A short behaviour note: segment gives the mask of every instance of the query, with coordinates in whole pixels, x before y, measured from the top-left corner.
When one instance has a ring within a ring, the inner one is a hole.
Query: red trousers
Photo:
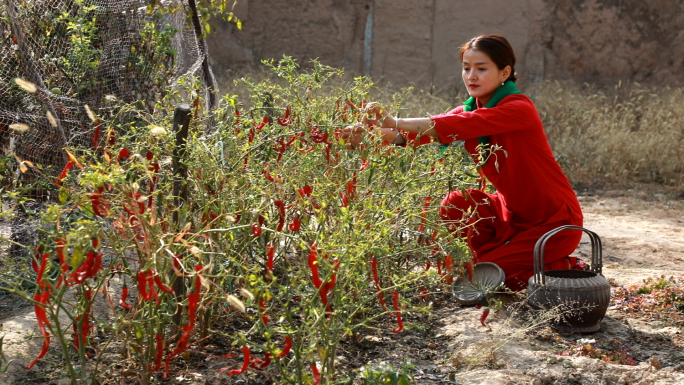
[[[443,200],[439,216],[456,232],[455,236],[465,236],[474,257],[474,262],[494,262],[506,273],[506,285],[511,289],[517,291],[526,288],[529,279],[533,274],[533,253],[534,247],[539,238],[549,231],[564,225],[582,226],[582,218],[574,216],[566,206],[542,224],[534,224],[516,223],[514,214],[507,209],[503,197],[498,194],[488,194],[479,190],[469,189],[464,192],[460,191],[451,192]],[[556,234],[547,242],[544,255],[545,270],[582,269],[577,258],[568,256],[577,248],[582,235],[581,231],[567,230]]]

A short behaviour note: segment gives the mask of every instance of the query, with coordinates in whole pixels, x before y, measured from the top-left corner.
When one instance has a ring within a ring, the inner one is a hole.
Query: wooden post
[[[191,115],[191,106],[187,104],[178,104],[175,109],[173,125],[173,129],[176,135],[172,157],[174,178],[173,183],[173,192],[174,210],[172,216],[173,225],[176,232],[181,230],[180,221],[180,211],[182,207],[187,204],[188,192],[187,185],[188,169],[185,161],[187,141],[189,130],[189,126]],[[182,302],[183,298],[187,297],[185,283],[183,278],[176,277],[173,285],[174,293],[177,303]],[[184,308],[183,306],[177,306],[173,318],[173,322],[177,329],[176,331],[180,330]]]
[[[191,10],[191,17],[200,52],[203,57],[202,66],[204,80],[206,84],[208,92],[208,105],[210,114],[215,109],[217,104],[216,100],[218,89],[217,85],[209,64],[209,59],[208,46],[204,38],[195,0],[188,0],[188,3]],[[213,119],[210,118],[209,125],[205,131],[206,134],[214,126]]]

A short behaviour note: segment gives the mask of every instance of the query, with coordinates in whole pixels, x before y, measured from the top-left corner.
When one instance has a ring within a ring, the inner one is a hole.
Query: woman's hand
[[[375,101],[370,103],[366,104],[362,111],[363,118],[362,123],[366,126],[370,128],[374,127],[379,128],[396,128],[396,124],[397,122],[396,118],[391,116],[388,111],[379,106]]]
[[[358,125],[348,126],[343,129],[341,135],[345,142],[349,143],[352,147],[356,148],[363,143],[363,136],[366,130],[362,126]]]

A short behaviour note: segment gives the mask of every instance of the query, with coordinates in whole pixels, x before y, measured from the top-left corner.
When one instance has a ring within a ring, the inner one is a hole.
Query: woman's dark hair
[[[514,66],[516,61],[516,56],[512,47],[506,38],[497,34],[489,34],[485,35],[480,35],[473,38],[464,44],[460,49],[459,59],[462,63],[465,52],[470,49],[480,51],[488,55],[498,68],[499,70],[503,70],[507,66],[511,66],[511,75],[505,80],[514,82],[517,80]]]

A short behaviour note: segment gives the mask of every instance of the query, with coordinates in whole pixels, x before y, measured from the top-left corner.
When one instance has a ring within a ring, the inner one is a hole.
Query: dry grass
[[[673,89],[666,87],[659,90],[642,87],[638,83],[618,84],[612,91],[599,90],[586,84],[546,82],[534,97],[552,147],[574,185],[622,185],[632,182],[654,182],[673,187],[681,193],[684,180],[684,107],[682,100],[684,88]]]
[[[655,182],[681,194],[684,190],[684,88],[647,88],[636,83],[618,84],[612,89],[601,89],[588,84],[549,81],[532,90],[522,89],[526,94],[532,97],[538,109],[552,147],[571,182],[577,188],[625,187],[635,182],[646,183]],[[460,104],[468,96],[461,92],[446,92],[432,94],[421,89],[403,89],[389,84],[379,88],[374,89],[369,98],[383,103],[394,112],[404,117],[427,116],[444,112]],[[264,68],[244,68],[238,71],[230,71],[219,76],[222,94],[239,95],[242,102],[247,102],[248,91],[244,86],[231,80],[246,76],[256,80],[270,78],[273,82],[275,77]],[[339,81],[350,81],[352,77],[346,76]]]

